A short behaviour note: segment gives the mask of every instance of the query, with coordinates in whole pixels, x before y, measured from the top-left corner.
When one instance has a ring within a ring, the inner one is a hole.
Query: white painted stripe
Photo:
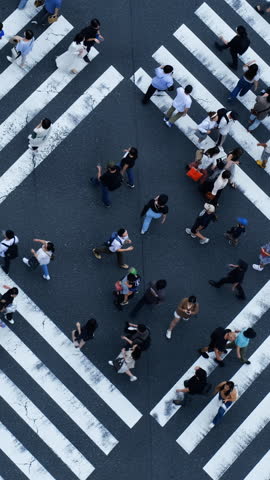
[[[269,480],[270,476],[270,449],[264,456],[249,473],[245,478],[244,480]]]
[[[85,382],[90,387],[91,387],[100,398],[131,428],[135,425],[142,415],[132,404],[89,360],[79,349],[75,349],[72,342],[57,327],[31,300],[22,290],[18,285],[20,292],[16,300],[17,307],[19,312],[25,319],[49,344],[62,358]],[[15,283],[0,271],[0,286],[10,281],[15,287]],[[3,294],[4,290],[1,286],[0,290]]]
[[[55,480],[50,474],[37,460],[13,435],[0,421],[0,448],[10,459],[24,474],[29,480]]]
[[[0,344],[12,357],[32,378],[57,404],[76,424],[105,454],[109,454],[111,450],[115,447],[118,442],[110,433],[91,413],[65,386],[46,366],[9,328],[5,328],[1,333],[0,340]]]
[[[208,403],[208,404],[177,439],[177,443],[189,454],[194,450],[210,431],[210,424],[217,412],[219,406],[218,403],[218,395]],[[238,394],[239,398],[265,369],[270,365],[270,335],[253,354],[250,358],[251,364],[249,365],[243,365],[231,379],[237,386]]]
[[[35,7],[33,1],[28,1],[26,7],[22,10],[17,9],[8,17],[4,21],[1,17],[2,24],[3,22],[5,35],[0,42],[0,50],[8,43],[10,37],[14,36],[17,33],[31,20],[32,20],[41,9]]]
[[[174,69],[174,78],[183,85],[190,84],[193,86],[192,97],[208,112],[212,110],[216,110],[223,107],[223,106],[196,78],[164,47],[160,47],[153,55],[154,59],[161,64],[168,63],[173,65]],[[240,122],[236,121],[230,130],[230,134],[234,139],[255,161],[260,158],[262,149],[257,146],[258,141],[252,136]],[[190,43],[189,51],[193,49],[197,52],[196,46],[196,37],[184,24],[176,33],[181,39],[185,37],[186,34],[189,35]],[[270,164],[267,169],[267,171],[270,175]]]
[[[240,426],[228,439],[223,445],[203,468],[213,480],[219,480],[239,456],[248,446],[256,436],[260,433],[270,420],[270,392],[259,404]]]
[[[184,24],[173,34],[188,50],[201,63],[231,92],[236,85],[239,79],[201,40],[186,26]],[[256,95],[251,91],[241,97],[239,95],[236,100],[240,102],[249,110],[253,107],[256,100]],[[270,118],[268,117],[261,122],[270,130]],[[258,146],[255,154],[260,151]],[[231,102],[231,108],[234,108],[234,104]],[[251,141],[254,141],[254,137],[251,137]]]
[[[36,40],[32,51],[26,58],[26,63],[24,68],[20,67],[21,57],[6,68],[0,76],[0,82],[1,86],[0,93],[0,100],[15,86],[50,52],[74,27],[62,16],[60,16],[58,21],[54,23],[41,35]]]
[[[194,12],[210,30],[218,37],[223,36],[225,39],[230,41],[237,33],[227,25],[206,3],[204,3]],[[268,64],[250,47],[242,56],[239,56],[239,59],[246,63],[254,59],[258,65],[260,69],[260,76],[263,81],[268,85],[270,85],[270,68]],[[230,57],[225,57],[228,59]]]
[[[0,126],[0,151],[44,108],[51,101],[76,77],[74,74],[66,73],[58,69],[37,88],[35,92],[28,97],[4,122]],[[89,56],[90,62],[98,55],[98,51],[94,48],[91,48]],[[83,69],[88,65],[85,61],[82,68]]]
[[[177,382],[152,410],[150,413],[162,427],[165,425],[181,407],[173,404],[172,401],[176,396],[176,389],[183,388],[184,386],[184,381],[194,375],[194,369],[197,364],[207,371],[207,375],[210,375],[217,366],[216,362],[214,362],[214,355],[210,354],[209,359],[204,359],[203,357],[199,357]],[[235,329],[241,329],[253,326],[259,319],[270,307],[270,280],[265,285],[253,298],[226,328]]]
[[[33,156],[30,150],[28,150],[1,176],[0,195],[0,204],[4,201],[6,197],[30,175],[36,167],[42,163],[47,157],[78,125],[83,120],[98,106],[101,102],[123,79],[122,75],[111,65],[58,119],[53,125],[52,132],[42,147],[40,147],[38,152],[35,156],[33,161]]]
[[[233,181],[239,189],[269,220],[270,218],[270,198],[257,185],[240,167],[236,165],[234,172]],[[176,122],[175,124],[179,130],[183,133],[200,149],[202,145],[198,143],[198,137],[193,133],[197,127],[197,124],[187,115]],[[145,92],[151,82],[151,79],[141,67],[131,78],[131,79],[141,91]],[[172,103],[171,98],[167,94],[162,92],[162,94],[155,95],[151,97],[151,101],[164,113],[168,110]],[[216,144],[208,137],[204,144],[205,149],[210,148]],[[0,203],[1,201],[1,194],[0,196]]]
[[[255,11],[254,6],[252,6],[245,0],[224,0],[227,4],[231,6],[238,15],[242,17],[245,22],[270,46],[270,37],[269,24],[260,14]]]
[[[90,474],[95,470],[92,464],[77,450],[75,446],[68,441],[64,436],[50,421],[31,401],[1,370],[0,373],[0,382],[1,384],[0,395],[7,403],[27,424],[53,451],[80,480],[86,480]]]

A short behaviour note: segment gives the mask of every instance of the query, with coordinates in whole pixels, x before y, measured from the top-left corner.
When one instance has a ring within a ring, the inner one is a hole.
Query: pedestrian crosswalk
[[[0,46],[0,50],[8,43],[10,38],[15,35],[23,29],[37,14],[41,9],[34,6],[34,2],[28,2],[23,10],[16,9],[12,14],[4,20],[1,17],[1,22],[3,22],[5,27],[5,36],[1,39]]]

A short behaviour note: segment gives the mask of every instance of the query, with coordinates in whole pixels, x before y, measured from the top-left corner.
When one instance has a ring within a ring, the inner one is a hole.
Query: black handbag
[[[38,261],[35,256],[33,256],[29,258],[28,263],[31,268],[32,269],[34,270],[35,269],[40,265]]]
[[[123,365],[125,361],[124,358],[115,358],[117,359],[113,360],[113,365],[116,371],[118,372],[121,368]]]

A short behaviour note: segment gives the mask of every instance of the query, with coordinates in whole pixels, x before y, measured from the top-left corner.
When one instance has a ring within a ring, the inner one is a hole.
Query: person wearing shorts
[[[177,307],[174,313],[174,317],[169,326],[166,332],[166,338],[170,340],[171,339],[172,331],[175,327],[180,321],[180,320],[187,321],[194,315],[196,315],[199,311],[199,304],[195,296],[193,295],[192,295],[187,298],[183,298],[182,300]]]

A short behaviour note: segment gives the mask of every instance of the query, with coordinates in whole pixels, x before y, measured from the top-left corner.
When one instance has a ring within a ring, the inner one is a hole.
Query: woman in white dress
[[[72,43],[66,52],[56,58],[56,64],[59,69],[63,71],[70,72],[75,74],[78,73],[85,64],[83,58],[87,53],[86,47],[83,44],[84,40],[84,36],[81,34],[77,34],[74,39]]]
[[[32,133],[28,136],[29,142],[29,148],[34,151],[38,150],[38,149],[43,143],[51,131],[52,123],[48,118],[44,118],[40,123],[40,124],[35,127]]]

